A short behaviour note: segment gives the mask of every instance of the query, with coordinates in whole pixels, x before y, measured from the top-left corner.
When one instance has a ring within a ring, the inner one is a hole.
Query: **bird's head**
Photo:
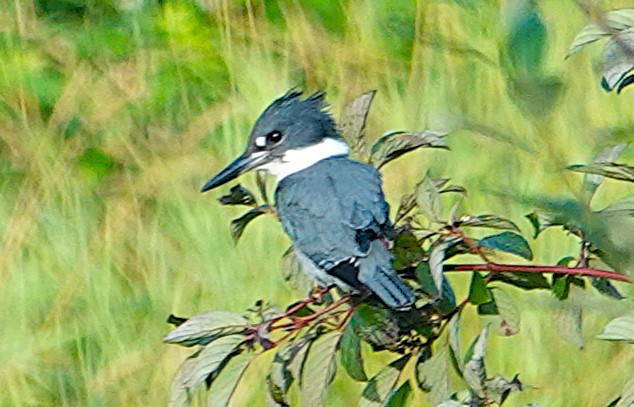
[[[349,149],[338,132],[333,118],[327,111],[323,93],[316,93],[302,100],[300,91],[292,90],[271,103],[258,118],[251,132],[246,151],[214,176],[201,188],[201,192],[208,191],[224,184],[249,171],[257,169],[265,170],[277,177],[278,181],[292,174],[308,167],[323,159],[334,156],[348,155]]]

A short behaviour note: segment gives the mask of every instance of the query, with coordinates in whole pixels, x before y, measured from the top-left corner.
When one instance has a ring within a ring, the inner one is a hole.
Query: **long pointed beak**
[[[269,158],[269,154],[265,152],[245,152],[205,183],[199,192],[205,192],[222,185],[236,178],[240,175],[268,162]]]

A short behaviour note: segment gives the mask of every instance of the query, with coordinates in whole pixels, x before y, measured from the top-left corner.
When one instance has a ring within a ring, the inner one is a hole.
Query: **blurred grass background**
[[[241,210],[219,206],[215,194],[199,195],[200,184],[242,150],[251,124],[268,102],[293,86],[327,92],[335,116],[349,99],[368,89],[378,89],[367,130],[371,138],[392,129],[451,129],[451,151],[416,152],[384,168],[386,191],[393,207],[427,170],[468,188],[470,195],[463,207],[467,213],[497,213],[515,220],[530,238],[530,226],[522,216],[533,209],[517,197],[556,197],[577,195],[581,176],[562,170],[568,164],[588,162],[604,146],[633,138],[632,90],[617,96],[600,90],[599,45],[564,60],[569,43],[588,20],[575,1],[539,0],[539,12],[545,24],[544,48],[533,76],[552,81],[532,96],[531,74],[509,67],[509,23],[520,1],[342,1],[117,0],[6,0],[0,10],[0,387],[0,405],[148,406],[165,404],[169,381],[188,351],[161,344],[169,313],[186,316],[214,308],[241,312],[261,298],[283,305],[298,297],[283,281],[278,261],[289,242],[275,221],[263,218],[252,224],[238,246],[233,246],[227,225]],[[593,339],[608,319],[631,307],[631,299],[616,303],[590,290],[584,294],[586,348],[581,351],[561,339],[550,317],[554,301],[550,293],[523,293],[521,333],[516,337],[491,339],[488,371],[509,377],[516,373],[534,388],[510,399],[509,406],[531,401],[550,406],[603,406],[617,395],[634,365],[631,349]],[[539,262],[552,262],[577,251],[576,241],[553,229],[532,242]],[[362,387],[340,376],[329,394],[328,405],[353,405]],[[254,369],[237,404],[258,406],[264,377]],[[598,193],[597,208],[633,192],[626,184],[607,180]],[[477,317],[467,315],[465,341],[481,328]],[[633,5],[625,0],[597,3],[603,9]],[[631,146],[621,161],[634,163]],[[626,295],[634,293],[631,287],[619,286]],[[248,176],[242,183],[255,185]]]

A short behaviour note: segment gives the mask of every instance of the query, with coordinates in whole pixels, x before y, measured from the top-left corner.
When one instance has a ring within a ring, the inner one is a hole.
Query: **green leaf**
[[[478,305],[486,303],[491,301],[492,297],[490,291],[484,278],[481,274],[477,272],[473,272],[468,297],[470,303],[474,305]]]
[[[443,265],[445,258],[445,250],[459,240],[456,238],[445,240],[442,238],[433,244],[430,251],[428,262],[430,273],[436,287],[439,296],[442,296],[445,278]]]
[[[480,240],[477,244],[481,247],[490,248],[517,255],[528,260],[532,260],[533,256],[532,251],[526,241],[522,236],[512,232],[503,232],[496,235],[488,236]]]
[[[608,36],[610,34],[594,23],[590,23],[585,26],[577,35],[573,40],[569,48],[566,58],[570,57],[572,55],[580,50],[585,46]]]
[[[402,219],[408,214],[416,207],[416,203],[415,194],[404,194],[401,198],[396,214],[395,219],[396,219],[395,224]]]
[[[342,334],[340,331],[331,331],[318,337],[311,345],[303,367],[301,371],[301,379],[300,383],[301,391],[300,396],[302,406],[315,406],[322,405],[325,394],[336,373],[336,362],[335,355],[338,344]]]
[[[628,28],[612,36],[605,45],[602,57],[603,62],[602,67],[603,80],[606,86],[608,92],[618,86],[617,93],[619,94],[623,86],[619,85],[634,68],[634,55],[632,51],[634,48],[634,28]]]
[[[628,143],[621,143],[616,145],[608,147],[603,150],[597,155],[593,161],[593,164],[614,162],[618,159]],[[588,196],[588,203],[601,183],[603,182],[604,178],[602,175],[587,173],[584,178],[584,189]]]
[[[237,386],[244,373],[256,355],[252,353],[242,353],[230,359],[228,363],[223,367],[218,376],[212,383],[208,395],[208,405],[213,406],[227,406],[234,394]]]
[[[423,215],[430,221],[439,222],[441,207],[439,189],[432,178],[429,177],[429,174],[426,174],[422,181],[417,184],[415,193],[417,206]]]
[[[482,305],[478,307],[478,312],[485,323],[486,321],[495,334],[502,336],[511,336],[517,334],[520,328],[520,313],[518,308],[516,299],[512,298],[508,292],[500,288],[496,287],[491,289],[491,294],[494,301]],[[481,308],[489,304],[494,304],[495,308],[494,312],[489,313],[481,312]]]
[[[283,276],[287,283],[294,289],[303,295],[305,295],[311,291],[314,283],[307,274],[302,271],[302,266],[291,245],[282,256],[281,267]]]
[[[484,396],[485,381],[487,377],[484,362],[488,332],[488,327],[487,325],[472,343],[468,352],[465,358],[465,362],[463,374],[464,380],[472,391],[481,398]]]
[[[393,267],[397,270],[401,270],[412,266],[419,263],[424,258],[424,252],[414,234],[409,232],[398,235],[395,240],[392,251],[393,257]]]
[[[170,388],[169,407],[182,406],[187,406],[192,395],[201,384],[205,382],[206,378],[212,374],[223,365],[225,361],[246,338],[242,335],[232,335],[219,338],[186,360],[179,368],[173,380]]]
[[[564,225],[563,221],[558,219],[555,215],[542,211],[535,211],[525,216],[529,221],[533,227],[533,238],[537,238],[539,234],[549,227],[558,226]]]
[[[607,324],[603,331],[597,338],[613,341],[623,341],[631,343],[634,343],[634,313],[633,313],[614,319]]]
[[[593,163],[585,165],[573,165],[566,168],[576,172],[595,174],[619,180],[634,182],[634,168],[623,164],[611,163]]]
[[[344,330],[339,346],[339,355],[341,364],[351,378],[357,381],[364,382],[368,380],[364,369],[362,356],[360,338],[355,334],[351,324],[348,324]]]
[[[494,273],[490,281],[500,281],[526,290],[539,289],[549,289],[550,285],[542,273],[526,272],[515,272],[511,273]]]
[[[417,383],[420,389],[428,393],[429,403],[434,406],[447,399],[451,393],[449,383],[449,369],[447,361],[448,357],[448,345],[441,346],[430,358],[427,351],[422,351],[418,354],[415,371]]]
[[[569,49],[567,57],[577,52],[583,47],[600,39],[609,36],[610,34],[609,30],[607,30],[594,23],[588,23],[574,39]],[[608,12],[603,19],[602,23],[604,23],[607,29],[618,31],[634,26],[634,9],[621,9]]]
[[[310,333],[301,338],[294,343],[292,351],[292,355],[288,363],[288,370],[294,379],[299,382],[300,386],[303,384],[301,383],[302,377],[302,372],[304,368],[308,352],[313,342],[317,337],[315,333]]]
[[[352,147],[353,151],[361,157],[365,157],[365,141],[364,137],[366,123],[369,110],[376,92],[374,89],[359,96],[350,102],[345,108],[339,122],[339,129],[341,133],[347,141]]]
[[[439,310],[442,315],[452,312],[456,306],[455,295],[451,286],[446,278],[443,279],[442,286],[442,296],[438,291],[436,284],[432,276],[428,263],[421,262],[417,267],[415,271],[416,278],[422,291],[430,300],[430,302],[435,302],[434,306]]]
[[[570,288],[572,284],[582,287],[586,286],[584,280],[578,277],[571,275],[553,274],[552,277],[551,290],[557,299],[564,300],[568,298],[570,292]]]
[[[411,386],[409,381],[405,381],[396,391],[392,393],[383,405],[383,406],[388,407],[403,407],[407,405],[408,398],[411,392]]]
[[[359,403],[359,407],[374,407],[383,406],[388,399],[396,384],[400,376],[402,370],[409,360],[412,355],[405,355],[386,366],[382,369],[373,377],[370,380],[363,391]]]
[[[299,349],[296,343],[288,342],[280,345],[270,366],[266,381],[269,393],[274,402],[285,407],[289,405],[287,394],[294,379],[288,369],[288,365]]]
[[[582,323],[582,312],[581,308],[569,299],[558,302],[552,315],[557,329],[556,330],[562,339],[580,349],[585,348],[585,341],[583,336]]]
[[[444,138],[448,135],[445,133],[426,130],[426,131],[415,133],[391,132],[384,135],[371,147],[370,163],[379,169],[384,165],[404,154],[422,147],[431,148],[440,148],[449,149]]]
[[[499,405],[503,404],[510,394],[515,392],[519,392],[523,390],[523,386],[516,375],[510,382],[501,376],[497,376],[485,380],[485,391],[486,397]]]
[[[232,220],[230,227],[232,239],[237,243],[249,223],[258,217],[266,212],[266,206],[259,206],[250,210],[237,219]]]
[[[458,312],[448,323],[448,344],[449,358],[453,366],[456,373],[461,377],[463,376],[464,364],[462,358],[459,356],[461,355],[459,337],[459,331],[460,315]]]
[[[165,343],[179,344],[184,346],[205,345],[218,338],[229,335],[239,334],[245,332],[247,328],[248,321],[240,315],[227,311],[211,311],[193,316],[167,334],[163,339]]]
[[[632,377],[625,385],[623,389],[619,400],[615,407],[630,407],[634,406],[634,377]]]
[[[485,227],[497,229],[510,230],[520,232],[519,228],[511,221],[496,215],[488,214],[484,214],[480,215],[466,215],[459,219],[459,223],[461,226],[476,227]]]
[[[239,184],[231,187],[229,194],[221,196],[218,200],[222,205],[241,205],[252,206],[256,204],[256,200],[253,194],[248,190]]]
[[[361,303],[357,307],[352,316],[349,323],[356,334],[362,339],[370,344],[375,350],[386,349],[392,349],[398,347],[401,337],[400,329],[397,322],[394,317],[386,308],[365,303]]]
[[[620,300],[626,298],[622,296],[618,290],[609,280],[605,278],[601,278],[591,277],[590,280],[593,287],[602,294],[615,299]]]

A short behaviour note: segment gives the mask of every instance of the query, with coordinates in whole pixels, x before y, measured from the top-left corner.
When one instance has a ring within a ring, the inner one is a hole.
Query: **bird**
[[[368,295],[373,294],[390,309],[404,311],[412,309],[415,298],[409,286],[400,279],[392,265],[388,239],[392,226],[379,172],[369,164],[353,160],[349,157],[350,149],[339,132],[325,100],[325,93],[319,92],[303,97],[303,92],[293,89],[273,101],[261,114],[252,128],[246,149],[243,153],[206,182],[200,191],[205,192],[230,182],[242,174],[254,170],[263,170],[276,178],[275,197],[275,208],[283,229],[292,241],[292,247],[303,271],[319,286],[325,288],[336,286],[345,293]]]

